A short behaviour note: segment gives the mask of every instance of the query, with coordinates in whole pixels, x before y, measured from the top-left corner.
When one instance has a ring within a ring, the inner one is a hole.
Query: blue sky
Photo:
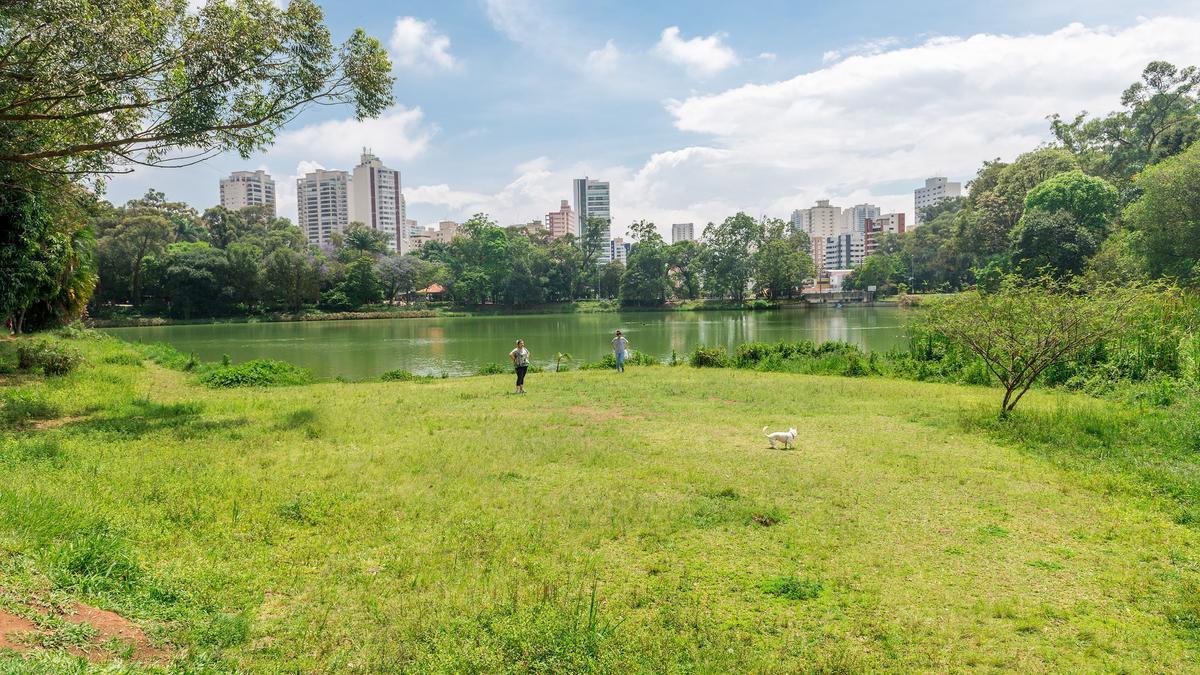
[[[666,230],[671,222],[719,220],[737,210],[781,217],[822,197],[846,205],[866,201],[911,212],[911,191],[926,175],[943,174],[966,181],[985,158],[1010,158],[1047,140],[1045,115],[1115,109],[1120,92],[1151,58],[1200,65],[1200,10],[1195,2],[1161,1],[867,2],[569,2],[557,0],[491,0],[422,2],[323,2],[330,28],[339,39],[360,25],[387,45],[395,62],[397,106],[381,119],[356,125],[348,109],[320,108],[294,120],[273,148],[248,160],[224,155],[203,165],[175,170],[143,170],[111,180],[106,197],[119,204],[153,187],[203,210],[217,201],[217,179],[235,169],[267,168],[278,182],[281,215],[294,217],[294,177],[314,166],[350,169],[364,143],[402,175],[410,215],[424,224],[486,210],[504,225],[541,217],[570,195],[570,178],[584,174],[612,181],[615,231],[634,219],[647,218]]]

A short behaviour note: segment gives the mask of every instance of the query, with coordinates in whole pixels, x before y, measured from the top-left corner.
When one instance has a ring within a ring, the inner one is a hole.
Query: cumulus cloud
[[[620,50],[615,46],[614,41],[610,39],[606,43],[604,47],[591,51],[587,56],[585,62],[585,69],[594,74],[606,74],[615,71],[619,65],[622,56]]]
[[[409,16],[396,18],[389,44],[389,53],[395,66],[407,69],[430,70],[450,70],[456,67],[457,61],[450,52],[450,39],[437,31],[432,21],[425,21]]]
[[[823,63],[832,63],[853,55],[875,55],[896,47],[902,42],[896,37],[885,37],[861,42],[836,50],[825,51],[822,56]]]
[[[686,40],[680,37],[680,28],[673,26],[663,30],[654,51],[663,58],[685,68],[691,76],[701,78],[715,75],[738,63],[738,57],[734,51],[723,43],[726,34],[715,33],[707,37],[696,37]]]
[[[424,123],[422,110],[418,107],[409,109],[403,106],[394,106],[378,118],[359,121],[352,118],[330,120],[308,125],[281,133],[269,154],[276,156],[298,156],[311,158],[315,156],[329,165],[351,167],[357,163],[362,147],[369,147],[386,163],[412,160],[424,154],[436,130]]]

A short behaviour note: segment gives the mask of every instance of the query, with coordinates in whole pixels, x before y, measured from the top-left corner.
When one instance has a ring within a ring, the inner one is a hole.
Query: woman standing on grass
[[[509,356],[514,365],[516,374],[516,389],[515,393],[520,394],[526,393],[523,386],[524,380],[529,364],[529,360],[530,352],[525,346],[524,340],[516,340],[516,348],[510,352]]]

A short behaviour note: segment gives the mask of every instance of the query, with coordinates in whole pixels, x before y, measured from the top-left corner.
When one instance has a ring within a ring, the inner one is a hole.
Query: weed
[[[814,599],[820,595],[824,587],[820,580],[808,579],[802,579],[792,575],[774,577],[764,580],[760,585],[761,590],[765,593],[792,600],[803,601]]]
[[[313,380],[311,372],[286,362],[271,360],[253,360],[238,365],[222,367],[204,374],[200,378],[201,383],[213,388],[228,388],[258,386],[282,386],[307,384]]]

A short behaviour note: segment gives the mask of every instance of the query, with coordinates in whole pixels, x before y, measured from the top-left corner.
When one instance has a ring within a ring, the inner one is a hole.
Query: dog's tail
[[[762,431],[765,437],[770,435],[767,432],[767,431],[769,427],[765,426],[764,426]]]

